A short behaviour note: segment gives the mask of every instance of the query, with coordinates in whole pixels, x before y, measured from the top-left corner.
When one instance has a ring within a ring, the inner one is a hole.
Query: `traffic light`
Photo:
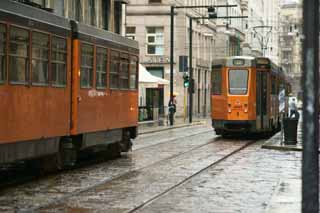
[[[185,88],[188,88],[189,86],[189,76],[187,75],[183,75],[184,85]]]

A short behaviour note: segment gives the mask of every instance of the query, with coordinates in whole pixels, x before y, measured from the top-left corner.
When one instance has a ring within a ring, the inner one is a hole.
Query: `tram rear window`
[[[229,70],[228,74],[229,78],[229,94],[236,95],[243,95],[247,94],[248,82],[248,70]]]

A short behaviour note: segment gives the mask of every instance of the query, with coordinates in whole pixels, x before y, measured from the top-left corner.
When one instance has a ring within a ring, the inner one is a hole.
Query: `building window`
[[[53,36],[52,39],[52,49],[51,62],[51,66],[52,82],[53,86],[62,87],[66,85],[66,73],[67,53],[67,44],[65,39]]]
[[[82,44],[81,47],[81,63],[80,72],[81,84],[81,88],[91,88],[93,85],[93,46],[91,45],[86,44]]]
[[[122,15],[122,7],[121,2],[114,2],[114,32],[118,34],[122,33],[121,32]]]
[[[128,26],[127,28],[126,26],[126,37],[130,39],[135,40],[136,27],[132,26]]]
[[[89,3],[88,7],[89,5],[88,12],[88,23],[93,26],[96,26],[96,19],[95,4],[95,0],[89,0],[88,4]]]
[[[163,55],[164,53],[164,42],[163,27],[147,27],[147,34],[146,38],[147,48],[147,54],[150,55]]]
[[[98,47],[97,49],[96,58],[97,56],[96,63],[96,87],[99,89],[105,89],[106,87],[106,83],[107,65],[107,60],[108,56],[107,53],[107,49]]]
[[[10,72],[9,77],[11,83],[18,84],[24,84],[28,81],[29,75],[28,77],[29,69],[29,59],[28,61],[29,53],[29,31],[24,29],[15,27],[11,27],[10,30],[10,34],[9,57],[9,68]]]
[[[103,18],[102,16],[103,28],[106,30],[110,29],[109,28],[109,23],[110,7],[110,0],[106,0],[102,1],[102,10]]]
[[[150,4],[155,3],[162,3],[162,0],[149,0],[149,2]]]
[[[129,87],[129,56],[126,54],[121,54],[121,63],[119,77],[120,88],[123,89],[128,89]]]
[[[138,65],[138,61],[137,57],[131,57],[130,60],[130,89],[137,89],[137,81]]]
[[[76,20],[76,21],[83,22],[82,4],[83,3],[82,0],[72,0],[72,4],[71,4],[73,9],[69,10],[71,13],[72,15],[70,16]]]
[[[65,11],[64,5],[65,1],[63,0],[54,0],[53,5],[54,13],[60,16],[64,16],[64,9]]]
[[[162,67],[148,67],[146,68],[148,72],[154,76],[161,78],[164,78],[164,68]]]
[[[110,88],[115,89],[119,88],[119,74],[120,58],[119,53],[114,51],[111,51],[111,58],[110,75]]]
[[[32,35],[32,84],[37,85],[47,85],[48,83],[48,71],[49,51],[49,35],[37,32],[33,32]]]
[[[6,30],[6,26],[2,24],[0,24],[0,84],[4,82],[6,79],[6,34],[7,36]]]

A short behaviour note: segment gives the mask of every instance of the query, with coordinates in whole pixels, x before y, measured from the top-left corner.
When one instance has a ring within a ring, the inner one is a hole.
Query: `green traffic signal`
[[[184,81],[184,87],[187,88],[189,87],[189,76],[188,75],[184,75],[183,77]]]

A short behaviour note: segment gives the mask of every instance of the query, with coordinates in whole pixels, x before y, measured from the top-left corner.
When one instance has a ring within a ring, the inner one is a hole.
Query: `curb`
[[[157,129],[153,129],[148,131],[138,132],[138,135],[141,135],[154,133],[163,131],[167,131],[168,130],[181,128],[190,126],[203,125],[207,123],[206,121],[196,121],[190,124],[189,123],[187,124],[181,124],[179,125],[166,127]]]
[[[296,151],[301,152],[302,150],[302,146],[298,145],[289,145],[281,144],[279,134],[282,134],[279,132],[272,137],[261,146],[261,148],[265,149],[269,149],[283,151]]]

